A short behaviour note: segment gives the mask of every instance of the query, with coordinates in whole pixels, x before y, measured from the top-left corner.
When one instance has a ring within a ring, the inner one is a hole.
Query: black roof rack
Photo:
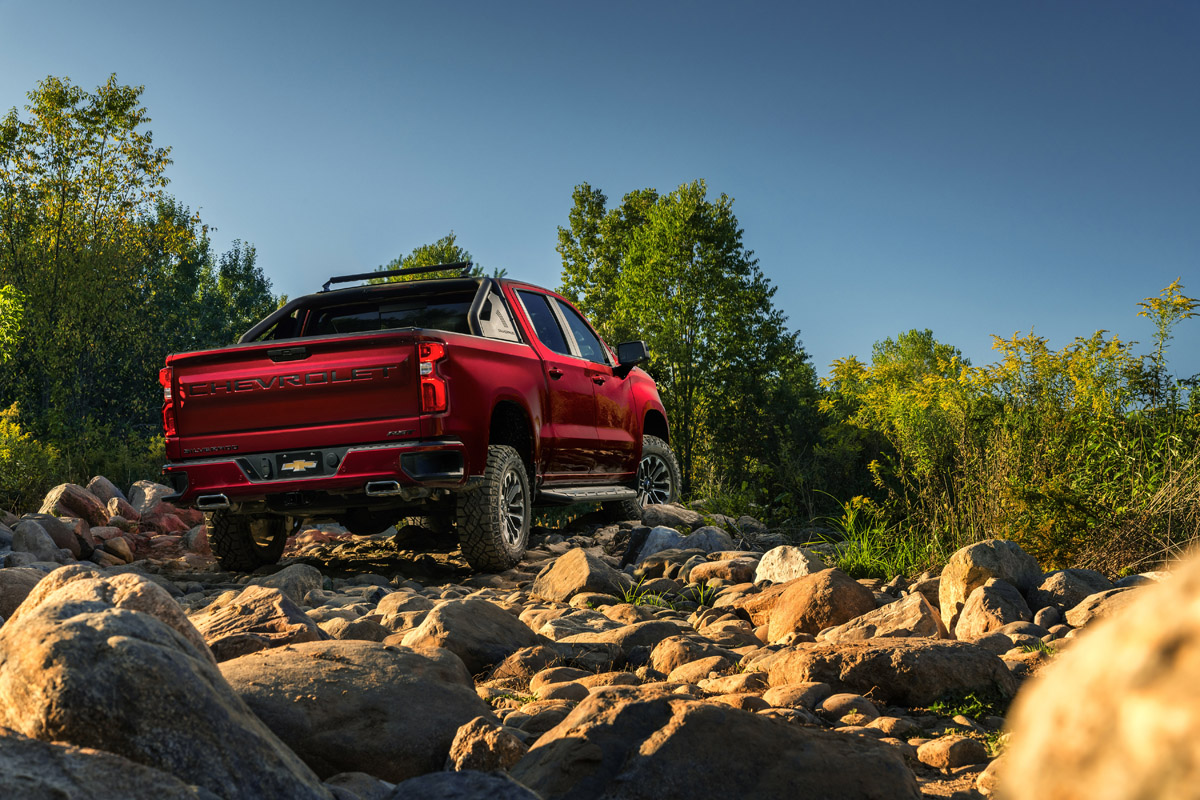
[[[328,292],[332,284],[403,275],[412,275],[435,272],[459,270],[461,276],[466,276],[473,266],[472,262],[456,262],[454,263],[415,267],[384,271],[378,271],[331,277],[323,286],[321,292]]]

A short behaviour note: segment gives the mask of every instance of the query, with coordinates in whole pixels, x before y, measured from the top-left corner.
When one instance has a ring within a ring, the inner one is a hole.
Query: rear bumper
[[[369,445],[322,451],[337,456],[336,467],[326,467],[326,474],[309,477],[263,478],[253,465],[263,460],[272,461],[277,454],[271,453],[172,463],[163,466],[164,481],[175,489],[175,494],[163,499],[186,506],[204,495],[224,495],[231,500],[248,500],[295,492],[320,492],[332,494],[350,494],[362,492],[367,483],[377,481],[396,481],[402,485],[455,489],[466,485],[468,470],[466,447],[458,440],[430,440],[395,444]]]

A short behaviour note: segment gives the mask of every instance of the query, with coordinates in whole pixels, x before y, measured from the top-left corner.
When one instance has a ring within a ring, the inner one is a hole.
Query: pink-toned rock
[[[78,517],[84,519],[92,526],[104,525],[109,518],[104,503],[89,491],[76,484],[66,483],[55,487],[47,494],[41,506],[40,513],[49,514],[62,517]]]
[[[118,497],[114,497],[107,501],[106,509],[109,515],[109,519],[119,516],[126,520],[133,522],[139,521],[141,517],[140,513],[129,503],[124,498]]]
[[[787,584],[787,588],[770,614],[769,623],[769,637],[772,642],[777,642],[794,633],[816,634],[828,627],[840,625],[876,609],[874,593],[837,569],[829,569],[798,578]]]
[[[206,556],[211,555],[211,550],[208,539],[206,527],[202,525],[191,528],[182,538],[182,545],[187,551]]]

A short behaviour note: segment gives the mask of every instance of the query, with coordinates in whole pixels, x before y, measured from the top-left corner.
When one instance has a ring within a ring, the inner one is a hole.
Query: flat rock
[[[227,593],[190,618],[193,624],[212,650],[216,660],[223,661],[265,649],[326,638],[317,624],[280,590],[263,586],[249,586],[240,593]]]
[[[851,642],[833,645],[817,644],[783,651],[764,661],[771,686],[811,682],[828,683],[835,691],[868,694],[877,702],[910,707],[924,707],[947,696],[964,696],[969,693],[1008,699],[1015,694],[1017,683],[999,657],[969,643],[926,639],[878,639],[865,642]]]
[[[393,782],[443,768],[458,728],[479,716],[494,723],[490,710],[476,694],[471,678],[461,660],[446,650],[422,650],[362,641],[328,641],[305,643],[248,655],[222,663],[220,670],[251,710],[322,778],[341,772],[360,771]]]
[[[616,687],[599,690],[577,706],[559,725],[542,736],[511,772],[513,777],[546,799],[694,800],[700,797],[823,797],[900,800],[920,798],[915,779],[899,754],[875,742],[779,721],[721,704],[699,702],[650,688]]]
[[[1136,594],[1131,588],[1116,588],[1094,594],[1087,597],[1075,606],[1066,611],[1064,617],[1067,624],[1074,628],[1080,628],[1094,621],[1112,615],[1135,599]]]
[[[912,593],[899,600],[863,614],[846,623],[821,632],[817,640],[834,643],[852,641],[859,641],[876,638],[917,637],[940,639],[950,638],[938,612],[921,593]]]

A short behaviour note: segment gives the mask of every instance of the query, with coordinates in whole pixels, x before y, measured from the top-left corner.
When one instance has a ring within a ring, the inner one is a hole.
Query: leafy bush
[[[36,509],[47,490],[58,482],[57,477],[61,467],[61,458],[57,449],[39,442],[21,428],[18,409],[15,404],[0,412],[0,507],[15,513]]]

